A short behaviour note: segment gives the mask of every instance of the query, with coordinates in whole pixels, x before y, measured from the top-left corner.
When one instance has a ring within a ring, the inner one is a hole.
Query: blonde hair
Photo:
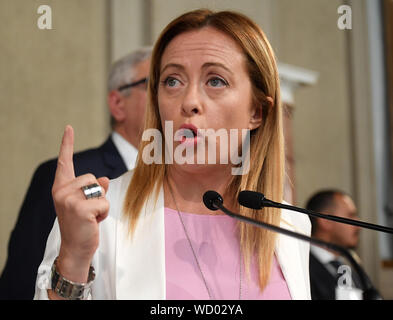
[[[144,129],[155,128],[163,132],[160,119],[158,105],[158,89],[161,58],[167,45],[178,35],[185,32],[200,29],[204,27],[212,27],[230,36],[243,50],[247,68],[253,88],[253,102],[262,107],[263,122],[260,127],[250,132],[250,169],[247,175],[233,176],[232,181],[228,188],[236,199],[240,190],[252,190],[264,193],[266,197],[277,202],[282,202],[283,192],[284,158],[283,145],[282,112],[279,85],[279,77],[274,53],[264,33],[252,20],[241,14],[229,11],[215,12],[205,9],[201,9],[186,13],[175,19],[163,30],[154,47],[152,56],[148,92],[148,103]],[[143,206],[148,197],[153,193],[158,197],[158,192],[162,186],[166,172],[166,164],[145,164],[142,159],[143,148],[151,142],[142,140],[139,147],[139,153],[133,177],[128,188],[124,205],[124,215],[129,218],[130,234],[134,231]],[[249,272],[250,259],[255,255],[257,264],[259,268],[259,285],[262,291],[268,281],[275,248],[276,235],[269,231],[243,223],[239,223],[239,239],[245,264]],[[264,208],[262,212],[240,207],[240,212],[244,215],[270,224],[279,225],[280,219],[280,211],[273,208]],[[269,102],[268,97],[273,98],[273,103]]]

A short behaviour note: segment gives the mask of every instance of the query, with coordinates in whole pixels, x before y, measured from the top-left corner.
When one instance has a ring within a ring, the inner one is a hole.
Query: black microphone
[[[263,194],[258,192],[245,190],[240,192],[238,197],[238,201],[240,205],[244,206],[249,208],[258,210],[264,207],[272,207],[286,209],[306,214],[310,216],[330,220],[337,222],[356,226],[360,227],[379,231],[387,233],[393,234],[393,229],[388,227],[364,222],[362,221],[345,218],[337,216],[319,213],[314,211],[298,207],[275,202],[266,198]]]
[[[345,256],[352,265],[359,276],[363,291],[363,300],[373,300],[379,298],[377,294],[367,281],[367,277],[364,271],[356,261],[350,251],[345,248],[335,244],[323,241],[319,239],[309,237],[303,234],[295,232],[269,224],[238,214],[232,212],[223,206],[223,199],[220,194],[215,191],[206,191],[203,196],[203,202],[207,208],[214,211],[219,210],[223,211],[227,215],[238,220],[279,233],[304,241],[308,242],[314,245],[337,252],[343,256]]]

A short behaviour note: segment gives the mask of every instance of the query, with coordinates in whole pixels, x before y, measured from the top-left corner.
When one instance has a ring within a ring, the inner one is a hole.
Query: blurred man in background
[[[340,266],[349,264],[335,253],[315,246],[311,246],[310,251],[310,272],[311,294],[313,300],[332,300],[336,299],[336,290],[340,276],[344,273],[339,270]],[[338,190],[327,190],[318,192],[311,197],[307,203],[306,208],[313,211],[342,217],[355,220],[358,218],[356,206],[350,196]],[[357,247],[359,240],[359,227],[349,225],[319,218],[310,217],[312,225],[312,237],[353,250]],[[358,289],[362,289],[360,281],[355,271],[351,268],[352,284],[352,288]]]
[[[112,132],[104,143],[97,148],[87,150],[74,154],[74,167],[76,176],[91,173],[98,177],[105,176],[112,180],[133,167],[137,156],[137,150],[143,129],[146,99],[146,93],[150,62],[151,48],[142,48],[131,53],[117,61],[111,67],[108,79],[108,93],[107,97],[111,120]],[[52,159],[42,164],[36,169],[19,213],[18,219],[10,237],[6,264],[0,279],[0,299],[33,299],[35,284],[37,269],[43,257],[47,238],[56,217],[51,191],[57,164],[57,159]]]

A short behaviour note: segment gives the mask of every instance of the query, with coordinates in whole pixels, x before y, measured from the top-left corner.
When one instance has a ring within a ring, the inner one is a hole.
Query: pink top
[[[257,279],[257,269],[254,260],[250,267],[251,282],[247,277],[243,265],[241,269],[241,289],[239,280],[240,270],[240,254],[236,231],[236,221],[225,215],[203,215],[180,212],[185,226],[213,299],[224,300],[238,300],[240,291],[242,300],[274,299],[283,300],[291,299],[287,285],[275,256],[273,261],[270,279],[264,291],[260,292]],[[165,238],[166,260],[166,297],[170,300],[205,300],[209,299],[208,293],[191,248],[176,210],[165,208]]]

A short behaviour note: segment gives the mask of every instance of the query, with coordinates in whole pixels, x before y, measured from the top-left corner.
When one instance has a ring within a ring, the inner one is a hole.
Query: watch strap
[[[51,287],[54,292],[61,297],[68,300],[86,300],[91,290],[92,283],[95,278],[95,271],[93,266],[90,266],[88,278],[86,283],[79,283],[71,281],[65,278],[58,272],[57,267],[57,257],[52,265],[51,276]]]

